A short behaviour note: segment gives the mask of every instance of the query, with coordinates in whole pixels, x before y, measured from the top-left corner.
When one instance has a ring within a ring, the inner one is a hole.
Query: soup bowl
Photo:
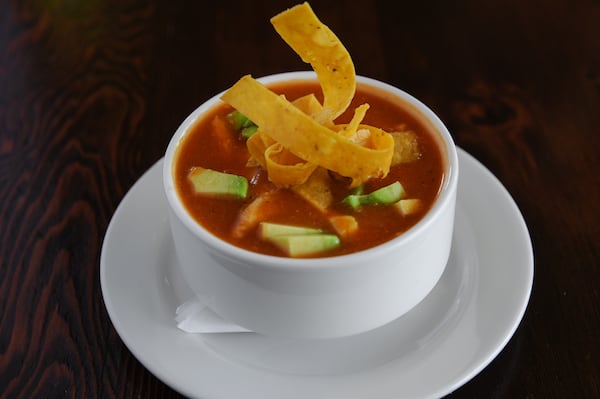
[[[163,174],[164,188],[168,202],[170,227],[181,272],[192,290],[204,300],[221,317],[257,333],[273,336],[306,339],[334,338],[362,333],[389,323],[413,308],[428,295],[440,278],[448,260],[452,241],[458,174],[458,160],[455,146],[448,130],[437,116],[423,103],[401,90],[380,81],[358,76],[357,83],[375,87],[403,100],[429,124],[438,141],[444,164],[444,177],[436,200],[424,217],[406,232],[384,243],[362,251],[338,256],[311,258],[288,258],[257,253],[234,246],[217,237],[193,219],[184,206],[175,186],[173,172],[178,146],[197,120],[221,102],[219,93],[194,110],[177,129],[166,150]],[[314,72],[289,72],[257,79],[265,84],[302,80],[317,81]]]

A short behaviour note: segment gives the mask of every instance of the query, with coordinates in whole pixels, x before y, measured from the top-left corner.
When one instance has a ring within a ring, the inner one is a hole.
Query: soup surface
[[[257,225],[242,234],[233,234],[239,223],[240,212],[257,197],[268,193],[268,211],[264,215],[264,221],[292,225],[318,228],[326,232],[336,233],[327,216],[293,191],[285,188],[276,188],[268,179],[267,172],[258,166],[248,166],[249,155],[245,140],[229,124],[227,115],[234,110],[227,104],[220,104],[197,121],[179,145],[175,159],[174,176],[177,192],[187,210],[198,223],[223,240],[244,249],[269,255],[286,256],[279,248],[260,238]],[[361,207],[355,211],[341,201],[349,194],[348,180],[331,178],[331,190],[334,198],[331,212],[341,215],[353,215],[359,226],[354,234],[342,238],[339,247],[314,255],[319,257],[340,255],[367,249],[396,237],[417,223],[431,207],[437,197],[443,181],[444,165],[438,133],[411,105],[379,89],[359,83],[352,103],[346,112],[335,123],[347,123],[352,118],[353,110],[360,104],[369,103],[370,107],[363,122],[390,132],[401,130],[409,130],[415,133],[420,154],[417,160],[392,166],[386,178],[369,180],[364,187],[366,193],[398,181],[405,189],[407,198],[419,198],[423,204],[418,212],[404,216],[393,206],[378,205]],[[192,184],[188,179],[189,172],[195,166],[247,177],[249,183],[248,196],[244,199],[204,196],[196,194]],[[315,93],[319,99],[320,88],[317,82],[291,81],[281,84],[268,85],[274,92],[284,94],[289,101],[310,93]]]

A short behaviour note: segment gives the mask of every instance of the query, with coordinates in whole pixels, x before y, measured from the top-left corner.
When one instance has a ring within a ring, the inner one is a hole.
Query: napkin
[[[223,318],[219,315],[208,305],[206,300],[198,297],[195,297],[186,301],[177,307],[175,319],[178,328],[187,333],[223,333],[252,332],[244,328]]]

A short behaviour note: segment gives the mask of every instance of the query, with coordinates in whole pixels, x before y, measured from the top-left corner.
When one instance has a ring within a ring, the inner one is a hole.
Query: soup
[[[414,226],[431,208],[443,183],[445,163],[440,146],[439,136],[432,126],[407,103],[377,88],[358,83],[352,102],[345,113],[336,119],[336,124],[348,123],[352,118],[354,108],[367,102],[371,107],[362,122],[390,132],[409,132],[418,147],[418,158],[392,165],[386,177],[369,179],[360,186],[363,193],[370,193],[400,182],[406,199],[417,201],[418,206],[403,212],[398,203],[350,206],[346,198],[356,194],[356,188],[351,188],[349,180],[326,171],[331,204],[326,210],[314,204],[295,189],[273,184],[262,166],[251,161],[246,139],[229,123],[233,107],[224,103],[212,109],[194,124],[178,146],[173,173],[177,192],[189,214],[202,226],[219,238],[241,248],[264,254],[279,256],[290,256],[289,252],[265,238],[264,223],[297,227],[339,238],[335,245],[328,248],[298,255],[308,257],[338,256],[367,249],[390,240]],[[248,185],[244,198],[218,195],[199,195],[189,175],[197,167],[244,177]],[[320,94],[319,82],[291,81],[283,84],[268,85],[270,89],[291,101],[311,93]],[[245,216],[258,200],[262,200],[260,212],[249,224]],[[352,221],[350,232],[333,220]]]

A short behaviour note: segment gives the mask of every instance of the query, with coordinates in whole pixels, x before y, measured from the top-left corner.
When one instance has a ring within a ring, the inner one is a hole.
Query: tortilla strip
[[[268,177],[271,182],[278,186],[294,186],[304,183],[315,169],[317,165],[309,163],[297,157],[291,153],[280,144],[275,142],[266,135],[262,135],[263,148],[269,143],[274,143],[262,149],[263,166],[268,172]],[[322,110],[322,106],[313,93],[311,93],[293,101],[292,104],[303,112],[308,115],[314,115]],[[248,149],[255,144],[247,143]],[[258,147],[253,150],[260,151]],[[289,161],[292,159],[293,163]]]
[[[307,162],[313,163],[352,179],[352,186],[356,186],[372,178],[380,178],[386,176],[389,170],[394,147],[394,140],[389,134],[377,128],[369,127],[371,134],[371,149],[354,143],[341,135],[315,121],[284,98],[274,93],[247,74],[222,95],[222,99],[244,114],[260,127],[260,130],[294,154]]]
[[[363,120],[366,113],[370,106],[365,103],[355,109],[355,113],[351,121],[340,130],[339,129],[338,133],[351,140],[356,133],[361,121]]]
[[[260,128],[258,128],[257,132],[249,138],[247,139],[246,144],[250,157],[248,162],[251,166],[252,164],[257,163],[265,169],[266,169],[266,160],[264,154],[267,148],[263,139],[262,138],[263,134]]]
[[[269,180],[278,186],[293,186],[305,183],[318,165],[298,160],[293,154],[291,158],[295,158],[296,162],[289,164],[286,163],[286,158],[290,158],[291,154],[286,154],[286,150],[281,144],[277,143],[272,145],[265,150],[264,155],[266,162],[266,166]]]
[[[262,134],[262,130],[259,128],[256,133],[247,140],[247,145],[250,155],[249,165],[254,165],[258,164],[267,170],[267,162],[265,158],[265,153],[269,147],[276,143],[276,142],[265,134]],[[292,104],[308,115],[314,115],[322,109],[321,105],[314,94],[310,93],[293,101]],[[286,181],[278,181],[277,177],[273,179],[269,176],[271,181],[278,185],[287,185]],[[269,162],[273,168],[276,165],[278,161],[272,158]],[[284,165],[288,168],[293,165]],[[306,168],[304,165],[299,167]],[[284,149],[283,151],[288,151]]]
[[[292,190],[298,194],[320,211],[326,213],[333,201],[333,195],[331,191],[330,178],[327,170],[321,168],[317,168],[305,183],[292,187]]]
[[[412,162],[416,160],[421,156],[416,135],[413,131],[399,131],[389,133],[393,138],[395,143],[394,152],[392,159],[392,166],[395,165],[408,162]]]
[[[314,118],[322,109],[322,107],[320,103],[313,93],[300,97],[291,102],[291,103],[306,114]]]
[[[354,95],[356,87],[355,72],[353,63],[349,53],[337,37],[327,26],[322,23],[314,13],[309,4],[305,2],[281,13],[271,18],[271,22],[275,29],[282,38],[301,58],[305,62],[310,63],[316,73],[324,95],[323,110],[315,118],[322,124],[329,124],[346,110]]]

